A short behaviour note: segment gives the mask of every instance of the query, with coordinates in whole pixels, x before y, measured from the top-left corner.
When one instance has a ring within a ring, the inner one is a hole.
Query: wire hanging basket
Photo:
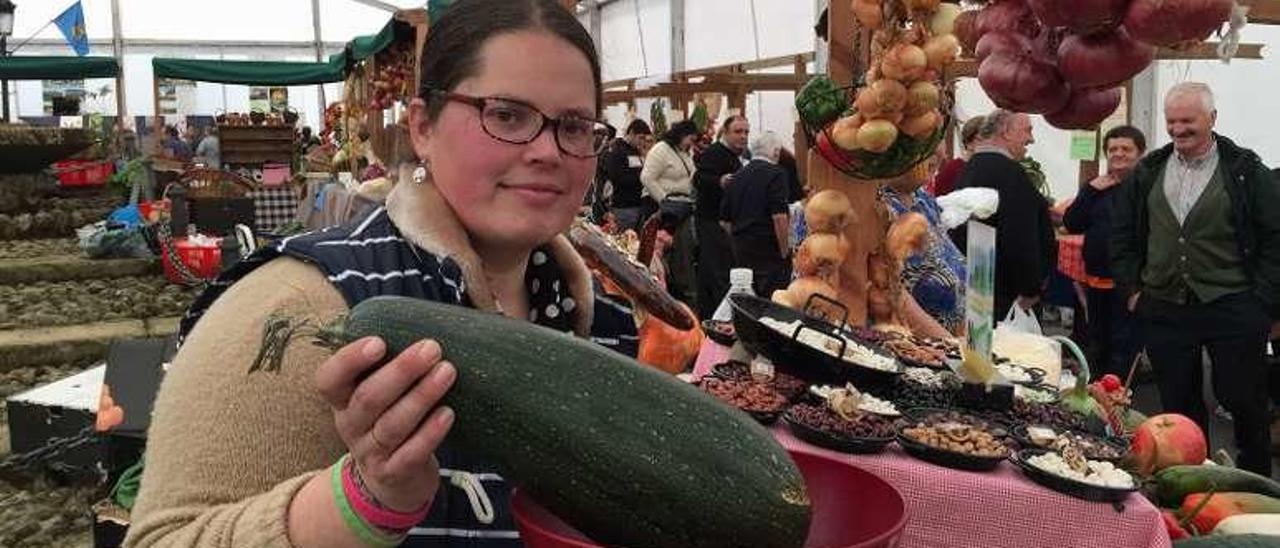
[[[835,87],[824,75],[812,80],[797,97],[796,104],[809,147],[842,173],[859,180],[881,180],[901,176],[932,156],[945,135],[952,120],[950,113],[951,98],[944,93],[939,110],[942,115],[942,122],[934,132],[924,138],[913,138],[901,133],[888,150],[878,153],[862,150],[846,150],[836,145],[831,133],[835,122],[841,118],[858,113],[853,102],[862,86]],[[844,105],[844,109],[836,109],[836,105]]]

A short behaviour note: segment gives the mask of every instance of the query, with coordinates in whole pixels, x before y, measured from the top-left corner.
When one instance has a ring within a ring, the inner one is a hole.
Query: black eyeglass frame
[[[480,126],[488,136],[500,142],[519,145],[531,143],[541,136],[549,125],[553,128],[553,137],[559,150],[569,156],[586,159],[598,157],[606,151],[618,133],[616,128],[602,120],[574,115],[558,118],[552,118],[536,107],[523,101],[504,97],[478,97],[437,89],[426,89],[423,94],[429,96],[434,96],[445,100],[468,105],[476,108],[480,116]],[[485,124],[484,110],[491,100],[518,105],[529,109],[541,117],[541,125],[527,140],[517,140],[498,136]],[[560,140],[559,127],[565,117],[601,125],[608,132],[593,155],[582,155],[566,149]]]

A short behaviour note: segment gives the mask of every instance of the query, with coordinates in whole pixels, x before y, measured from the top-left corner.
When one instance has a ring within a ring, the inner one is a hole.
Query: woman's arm
[[[382,356],[357,356],[365,346],[349,345],[335,356],[301,338],[289,345],[279,372],[247,372],[262,342],[263,325],[272,313],[318,325],[348,310],[344,300],[317,269],[293,259],[280,259],[265,265],[228,290],[206,313],[182,347],[162,384],[149,434],[147,460],[126,546],[236,547],[245,546],[315,547],[360,545],[339,514],[327,470],[349,447],[367,485],[377,499],[396,511],[424,505],[434,494],[433,446],[412,466],[415,478],[403,480],[388,472],[388,464],[419,435],[404,436],[403,421],[386,419],[392,412],[378,402],[377,384],[389,385],[399,375],[401,385],[426,398],[445,389],[418,390],[415,385],[436,363],[398,357],[343,395],[340,388]],[[398,450],[394,456],[382,457],[369,449],[368,435],[375,421],[384,442]],[[410,485],[408,490],[387,489],[388,479]],[[337,400],[347,400],[351,405],[335,412]],[[404,409],[405,395],[391,409]],[[439,423],[435,416],[426,423]]]
[[[942,339],[950,339],[956,336],[948,331],[922,308],[908,290],[902,290],[899,309],[903,315],[903,319],[912,332],[921,336]]]
[[[641,173],[641,182],[644,188],[655,201],[660,202],[666,197],[666,190],[662,187],[661,180],[666,171],[670,166],[670,160],[666,151],[669,147],[661,142],[654,145],[644,163]]]

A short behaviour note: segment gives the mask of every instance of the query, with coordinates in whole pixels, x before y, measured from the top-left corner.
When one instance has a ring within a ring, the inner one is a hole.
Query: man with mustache
[[[1143,159],[1121,187],[1113,212],[1112,269],[1116,285],[1136,315],[1157,380],[1165,411],[1187,415],[1208,432],[1209,416],[1202,393],[1203,375],[1202,349],[1207,349],[1212,363],[1212,382],[1217,400],[1232,414],[1240,467],[1269,477],[1271,469],[1268,400],[1264,348],[1272,327],[1280,315],[1280,189],[1257,154],[1213,132],[1217,114],[1211,89],[1206,84],[1190,82],[1176,85],[1165,98],[1166,125],[1173,142]]]

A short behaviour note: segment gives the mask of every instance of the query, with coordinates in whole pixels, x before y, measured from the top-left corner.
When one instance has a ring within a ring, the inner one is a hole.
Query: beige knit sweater
[[[247,373],[259,347],[265,320],[272,312],[323,323],[348,310],[343,297],[317,268],[294,259],[283,258],[267,263],[227,290],[192,330],[167,373],[157,399],[149,435],[145,469],[126,547],[196,547],[200,548],[289,547],[287,516],[292,497],[315,474],[323,471],[347,451],[336,433],[331,409],[314,388],[314,371],[330,354],[306,340],[296,340],[288,347],[280,373]],[[479,263],[455,217],[430,185],[399,185],[388,200],[388,214],[408,239],[429,252],[458,258],[468,284],[468,295],[481,309],[495,306]],[[586,305],[575,308],[574,326],[581,335],[589,324],[593,301],[589,272],[564,238],[559,236],[550,246],[577,301]]]

